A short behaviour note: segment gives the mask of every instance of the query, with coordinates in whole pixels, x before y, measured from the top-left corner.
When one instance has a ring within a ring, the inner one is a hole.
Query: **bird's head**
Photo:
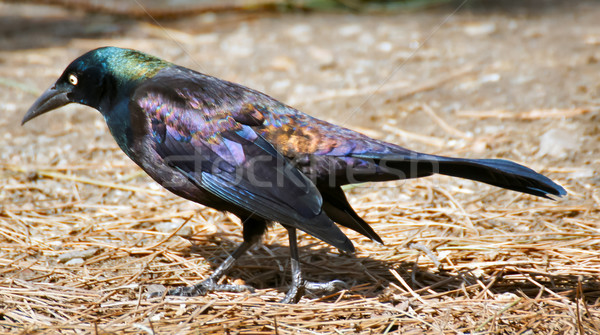
[[[166,67],[169,63],[155,57],[134,50],[111,47],[105,47],[90,51],[76,59],[67,67],[52,87],[45,91],[34,103],[27,112],[23,119],[22,124],[38,116],[71,103],[83,104],[102,111],[102,106],[115,99],[119,93],[126,94],[126,90],[139,80],[152,76],[160,69]]]

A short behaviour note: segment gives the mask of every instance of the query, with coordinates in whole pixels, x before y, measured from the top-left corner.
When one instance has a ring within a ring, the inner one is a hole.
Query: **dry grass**
[[[183,30],[183,24],[149,30],[148,23],[124,23],[128,28],[115,37],[77,39],[52,48],[0,51],[1,108],[13,111],[0,121],[5,140],[0,167],[0,333],[31,334],[161,334],[215,333],[246,334],[379,334],[383,333],[412,334],[600,334],[600,217],[598,121],[600,94],[597,85],[600,79],[578,53],[555,54],[553,33],[574,34],[560,40],[563,48],[583,53],[597,45],[583,27],[596,21],[600,8],[577,17],[582,23],[569,31],[561,14],[538,17],[534,23],[519,18],[479,17],[484,26],[488,20],[499,27],[492,36],[463,37],[461,24],[474,20],[473,16],[456,16],[448,33],[442,29],[423,50],[407,60],[401,76],[381,87],[380,83],[413,50],[400,50],[400,61],[385,63],[389,57],[371,50],[367,58],[352,53],[355,35],[341,35],[336,41],[334,66],[316,57],[316,67],[289,41],[288,26],[303,28],[329,23],[333,32],[359,23],[367,31],[397,32],[421,29],[421,39],[445,16],[408,16],[404,19],[357,17],[295,17],[293,23],[277,18],[257,19],[253,26],[230,19],[223,28],[207,28],[215,21],[186,22],[204,33]],[[106,44],[137,47],[195,68],[198,64],[187,58],[190,54],[233,80],[243,78],[249,86],[268,87],[269,83],[291,78],[294,88],[327,87],[309,95],[300,90],[283,101],[297,100],[306,112],[334,120],[358,119],[350,125],[370,135],[417,149],[453,156],[502,157],[524,163],[556,180],[568,190],[569,196],[554,202],[457,179],[442,177],[356,186],[346,189],[352,204],[383,238],[385,246],[378,245],[353,232],[345,230],[357,247],[356,255],[345,255],[302,233],[300,249],[306,279],[320,281],[343,279],[349,288],[329,295],[308,294],[296,305],[279,305],[290,281],[286,230],[274,225],[258,248],[252,249],[222,281],[252,284],[257,293],[211,293],[204,297],[145,299],[147,290],[191,284],[206,278],[241,240],[241,225],[235,217],[176,198],[156,185],[119,151],[97,115],[78,107],[40,118],[23,130],[16,126],[33,95],[57,76],[68,59],[87,49]],[[580,138],[578,150],[560,158],[538,153],[541,135],[552,129],[567,129]],[[269,43],[260,44],[252,61],[236,46],[252,36],[281,44],[286,59],[271,67]],[[513,102],[500,99],[515,90],[544,84],[547,94],[540,103],[539,91],[522,89]],[[349,80],[373,77],[372,81],[346,82],[339,88],[336,73],[348,73]],[[316,33],[310,43],[327,51],[331,43]],[[531,40],[533,35],[540,54],[517,51]],[[497,47],[502,58],[492,63],[482,51]],[[167,47],[175,35],[190,53]],[[556,84],[564,80],[582,85],[574,91]],[[409,45],[411,37],[407,35],[391,41],[396,45]],[[83,24],[90,18],[55,11]],[[502,30],[512,19],[520,25],[518,31]],[[441,263],[440,269],[422,249],[429,248]],[[96,27],[112,32],[115,24],[101,21]],[[499,82],[485,82],[491,72],[501,74]],[[373,113],[367,116],[352,109],[359,104]],[[379,89],[376,96],[361,87]],[[513,42],[503,46],[503,33]],[[449,37],[453,48],[442,49]],[[521,71],[529,77],[519,85]],[[558,72],[561,81],[547,80]],[[0,5],[4,11],[22,9]],[[359,64],[367,70],[353,74]],[[538,67],[539,59],[553,59]],[[264,83],[250,78],[266,78]],[[413,21],[425,22],[420,28]]]

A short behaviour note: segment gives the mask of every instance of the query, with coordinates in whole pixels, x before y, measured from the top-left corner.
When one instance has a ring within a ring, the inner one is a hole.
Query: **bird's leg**
[[[297,243],[296,232],[295,228],[286,226],[287,231],[288,229],[289,240],[290,256],[292,279],[291,287],[290,288],[283,299],[279,302],[284,303],[296,303],[301,297],[304,293],[304,285],[300,268]]]
[[[179,287],[168,291],[166,295],[181,296],[197,296],[204,295],[210,291],[233,292],[254,291],[253,287],[247,285],[217,284],[218,280],[232,267],[236,260],[240,257],[251,247],[258,241],[266,229],[267,224],[266,221],[250,217],[243,220],[244,234],[244,240],[237,248],[208,278],[197,284],[190,286]],[[149,297],[161,296],[162,292],[152,292]]]
[[[248,291],[253,292],[254,288],[250,286],[246,285],[222,284],[217,284],[218,281],[223,274],[232,267],[236,260],[248,250],[253,244],[243,241],[238,247],[208,278],[195,285],[178,287],[168,291],[166,295],[179,296],[186,296],[188,297],[205,295],[208,291],[235,292],[239,292]]]
[[[291,259],[291,263],[292,281],[291,286],[285,296],[280,302],[283,303],[297,303],[304,293],[305,289],[313,291],[332,291],[336,290],[340,287],[345,287],[346,285],[342,280],[335,280],[323,283],[311,282],[303,280],[300,267],[296,233],[296,228],[286,226],[285,228],[288,230]]]

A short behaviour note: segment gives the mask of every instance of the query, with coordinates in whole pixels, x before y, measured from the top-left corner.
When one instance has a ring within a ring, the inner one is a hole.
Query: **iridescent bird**
[[[507,189],[544,197],[566,195],[564,189],[546,177],[528,168],[509,161],[496,159],[463,159],[424,154],[371,138],[351,130],[314,118],[257,91],[182,67],[138,51],[113,47],[105,47],[90,51],[72,62],[52,87],[40,96],[24,117],[23,123],[47,112],[73,102],[93,107],[103,115],[110,131],[121,149],[152,178],[174,194],[209,207],[235,214],[243,223],[243,242],[207,279],[193,286],[174,288],[167,294],[186,296],[200,295],[212,290],[242,291],[251,287],[217,284],[218,279],[263,235],[271,222],[278,222],[288,230],[291,255],[292,284],[282,302],[295,302],[300,298],[304,289],[332,289],[339,281],[316,283],[304,281],[300,270],[296,234],[299,229],[345,252],[354,252],[353,244],[335,223],[354,230],[382,244],[381,239],[365,221],[357,215],[348,202],[340,186],[352,183],[394,180],[428,176],[436,173],[479,181]]]

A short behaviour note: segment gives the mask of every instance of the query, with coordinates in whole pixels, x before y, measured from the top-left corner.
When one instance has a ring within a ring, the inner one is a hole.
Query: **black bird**
[[[52,87],[40,96],[24,117],[23,123],[47,112],[73,102],[93,107],[103,115],[110,131],[121,149],[157,182],[176,195],[219,210],[228,211],[239,217],[243,223],[243,242],[208,279],[193,286],[176,288],[169,291],[170,295],[195,296],[214,290],[241,291],[250,287],[215,284],[225,271],[264,234],[269,223],[278,222],[288,230],[291,255],[292,285],[282,302],[297,302],[305,288],[314,289],[335,287],[336,281],[318,284],[303,280],[299,266],[296,233],[299,229],[346,252],[354,252],[353,244],[334,223],[350,228],[382,244],[381,238],[350,206],[340,186],[347,184],[371,181],[381,181],[423,177],[436,173],[475,180],[508,189],[547,198],[566,195],[566,191],[548,178],[516,163],[498,159],[463,159],[424,154],[371,138],[351,130],[314,118],[257,91],[182,67],[138,51],[113,47],[105,47],[90,51],[72,62]]]

